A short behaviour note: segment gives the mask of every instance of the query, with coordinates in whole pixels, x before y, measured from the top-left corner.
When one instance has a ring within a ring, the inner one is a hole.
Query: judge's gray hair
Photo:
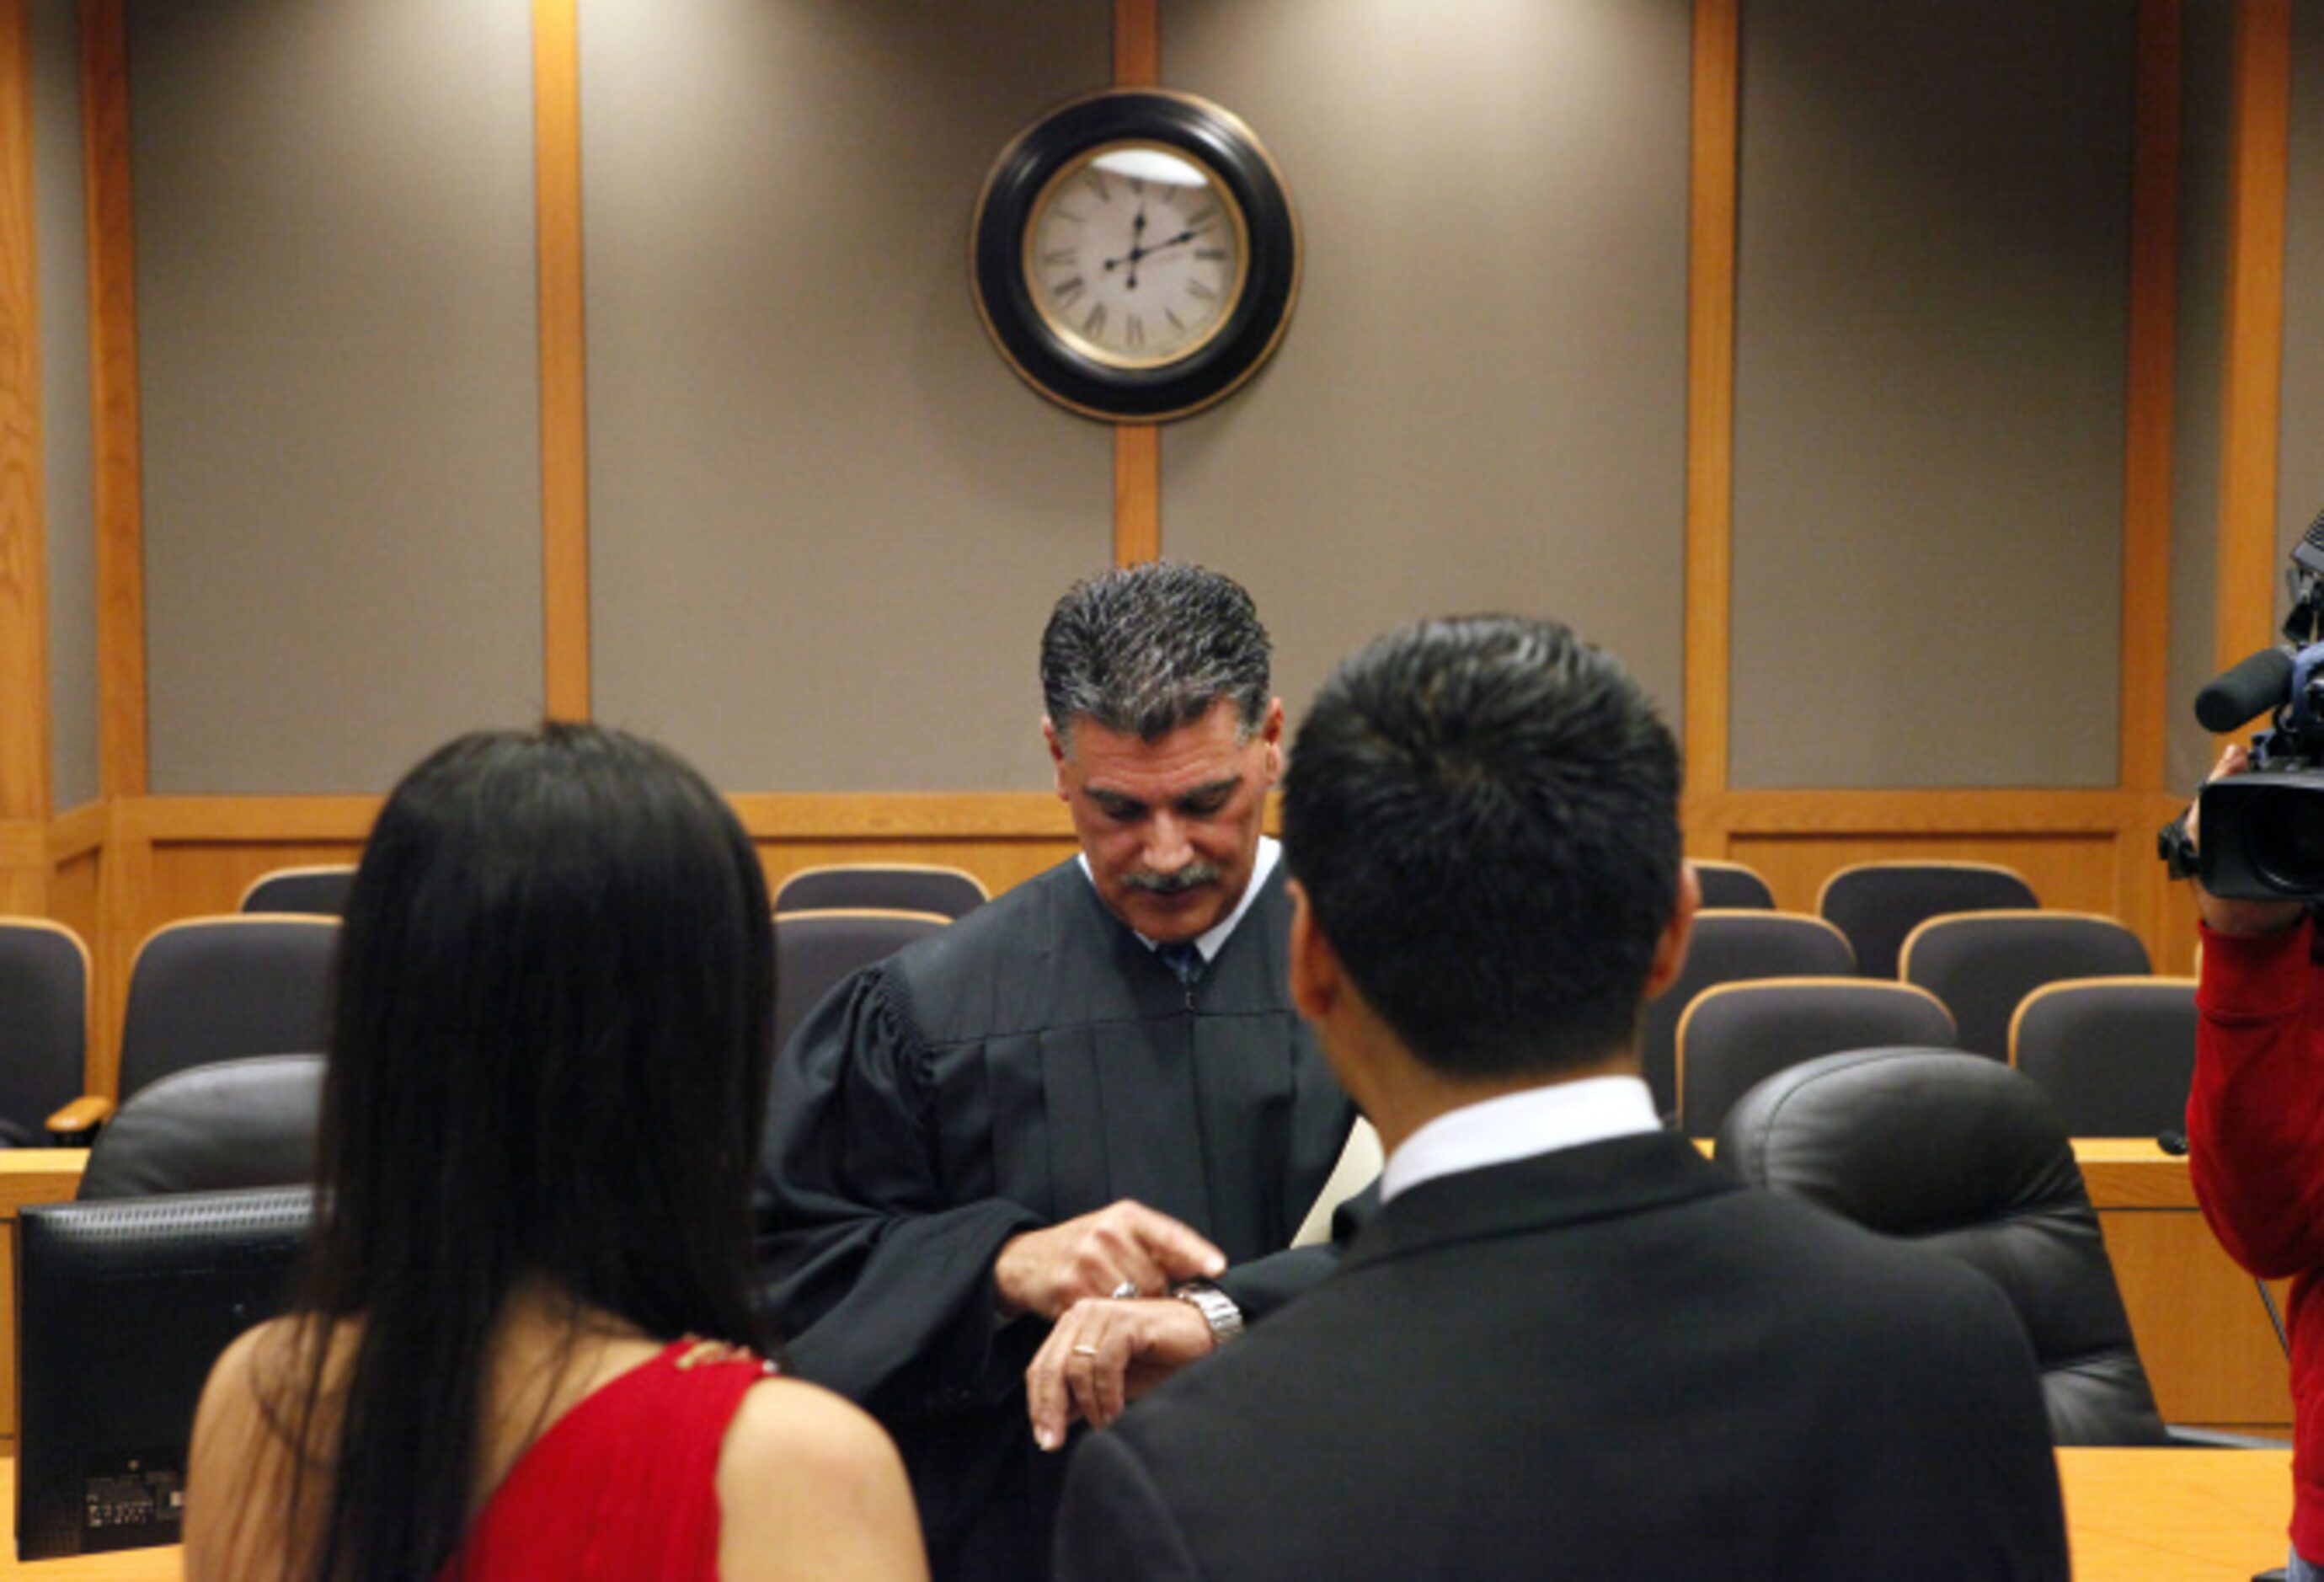
[[[1271,694],[1269,639],[1247,590],[1223,575],[1188,564],[1151,561],[1079,581],[1058,600],[1045,631],[1041,649],[1041,674],[1046,710],[1061,743],[1069,745],[1073,723],[1086,717],[1106,729],[1153,742],[1204,717],[1222,698],[1233,702],[1245,739],[1263,722]]]

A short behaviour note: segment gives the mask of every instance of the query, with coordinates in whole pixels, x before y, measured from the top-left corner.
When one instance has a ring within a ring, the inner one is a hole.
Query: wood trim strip
[[[2153,791],[2163,787],[2166,754],[2177,275],[2178,177],[2181,135],[2183,0],[2140,0],[2137,15],[2126,406],[2125,488],[2119,658],[2118,783],[2126,789]]]
[[[1683,671],[1683,735],[1689,785],[1700,793],[1721,793],[1728,784],[1734,387],[1739,87],[1738,0],[1696,0],[1694,7],[1689,208],[1687,428]]]
[[[1859,790],[1751,791],[1688,796],[1703,828],[1732,835],[2111,835],[2148,819],[2161,798],[2109,790]]]
[[[48,827],[42,819],[0,819],[0,875],[14,870],[39,870],[50,865]]]
[[[545,709],[552,719],[588,719],[591,710],[588,504],[577,0],[533,0],[536,183],[540,324]]]
[[[1159,427],[1152,424],[1119,424],[1115,426],[1114,508],[1114,564],[1123,567],[1157,560],[1161,554],[1159,494]]]
[[[80,0],[80,30],[83,148],[88,289],[101,788],[106,797],[141,797],[148,789],[148,712],[134,241],[124,0]]]
[[[1115,424],[1113,563],[1119,568],[1157,560],[1161,555],[1159,426],[1148,423]],[[1158,0],[1115,0],[1113,10],[1113,82],[1118,88],[1157,87],[1160,78]]]
[[[2291,79],[2291,0],[2239,0],[2235,39],[2233,152],[2230,188],[2227,334],[2215,641],[2215,665],[2223,670],[2273,641],[2286,197]]]
[[[10,701],[0,708],[0,818],[45,820],[51,810],[46,531],[42,485],[41,403],[29,20],[26,0],[0,0],[0,678]]]
[[[103,848],[109,827],[109,817],[104,801],[84,804],[53,819],[47,827],[47,859],[51,865],[57,865]]]

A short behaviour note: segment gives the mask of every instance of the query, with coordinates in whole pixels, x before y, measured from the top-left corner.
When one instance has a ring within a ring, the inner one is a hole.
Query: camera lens
[[[2249,800],[2249,846],[2254,865],[2262,878],[2282,893],[2324,894],[2324,801],[2311,787],[2286,785],[2271,789]]]

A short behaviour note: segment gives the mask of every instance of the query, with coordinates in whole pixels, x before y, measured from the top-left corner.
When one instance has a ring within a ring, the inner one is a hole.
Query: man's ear
[[[1683,861],[1677,894],[1673,912],[1658,939],[1646,982],[1645,997],[1651,1000],[1671,986],[1683,968],[1693,921],[1701,907],[1701,887],[1693,863]]]
[[[1065,778],[1066,757],[1065,745],[1061,740],[1051,718],[1045,714],[1042,718],[1041,728],[1044,740],[1053,762],[1056,790],[1060,800],[1070,800]]]
[[[1341,966],[1329,943],[1314,923],[1309,900],[1298,881],[1293,878],[1286,886],[1293,906],[1289,939],[1288,986],[1296,1009],[1311,1022],[1322,1023],[1332,1013],[1341,998],[1343,982]]]
[[[1280,698],[1270,698],[1257,735],[1266,748],[1265,775],[1270,787],[1280,779],[1283,766],[1283,737],[1285,730],[1285,713]]]

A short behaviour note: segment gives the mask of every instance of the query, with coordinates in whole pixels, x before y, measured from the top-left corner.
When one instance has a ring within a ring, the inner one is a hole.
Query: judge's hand
[[[2216,933],[2254,935],[2272,933],[2294,926],[2304,910],[2301,902],[2224,899],[2211,895],[2198,878],[2195,882],[2195,896],[2203,922]],[[2215,781],[2246,772],[2250,766],[2248,751],[2242,744],[2229,744],[2206,782]],[[2199,838],[2198,819],[2200,798],[2189,810],[2184,824],[2191,844]]]
[[[1165,1297],[1158,1300],[1087,1300],[1074,1303],[1063,1316],[1028,1368],[1027,1377],[1028,1413],[1035,1439],[1046,1451],[1062,1448],[1069,1424],[1077,1418],[1102,1429],[1116,1420],[1127,1405],[1216,1346],[1213,1334],[1203,1314],[1187,1302]]]
[[[1056,1319],[1083,1298],[1111,1297],[1127,1284],[1141,1293],[1158,1296],[1181,1281],[1213,1278],[1226,1268],[1226,1258],[1214,1245],[1183,1223],[1128,1198],[1045,1230],[1021,1234],[1003,1244],[993,1271],[998,1310],[1009,1318],[1028,1311]]]

